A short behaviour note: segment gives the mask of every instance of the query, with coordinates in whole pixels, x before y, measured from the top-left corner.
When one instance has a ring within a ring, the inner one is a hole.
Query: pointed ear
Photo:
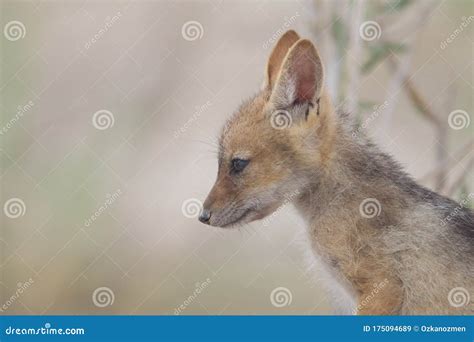
[[[284,59],[292,45],[296,43],[300,38],[296,32],[292,30],[289,30],[281,37],[273,49],[267,64],[265,76],[264,88],[272,89],[275,83],[282,65]]]
[[[309,102],[317,101],[321,95],[323,86],[324,72],[322,63],[319,54],[313,44],[308,40],[302,39],[292,46],[283,62],[281,69],[270,99],[276,106],[286,107],[296,103]]]

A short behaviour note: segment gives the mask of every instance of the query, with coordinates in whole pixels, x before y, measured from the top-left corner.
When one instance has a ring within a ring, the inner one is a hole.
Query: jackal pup
[[[217,179],[204,204],[199,220],[212,226],[228,227],[261,219],[273,212],[291,196],[292,202],[307,222],[309,238],[314,255],[335,282],[329,287],[340,289],[349,299],[347,312],[352,307],[359,314],[473,314],[474,280],[474,211],[419,185],[388,155],[382,152],[356,129],[348,115],[336,112],[324,87],[324,68],[317,50],[309,40],[302,39],[293,31],[287,31],[273,49],[267,65],[263,89],[239,108],[225,126],[220,139]]]

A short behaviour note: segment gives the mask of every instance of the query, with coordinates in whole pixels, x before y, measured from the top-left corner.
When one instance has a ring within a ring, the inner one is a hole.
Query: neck
[[[350,124],[345,116],[333,113],[332,128],[328,129],[330,139],[324,146],[324,152],[321,156],[319,165],[313,165],[308,172],[306,189],[295,204],[306,218],[312,220],[326,214],[336,216],[343,211],[351,211],[356,215],[361,202],[365,199],[376,199],[389,207],[401,205],[410,195],[406,188],[419,187],[400,168],[391,157],[383,153],[359,132],[356,136]],[[390,215],[397,215],[400,210],[393,210]],[[395,219],[386,217],[389,222]]]

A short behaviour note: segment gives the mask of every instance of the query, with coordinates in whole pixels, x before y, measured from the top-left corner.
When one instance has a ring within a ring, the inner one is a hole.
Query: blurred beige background
[[[216,143],[220,128],[244,98],[257,92],[271,47],[280,34],[291,27],[316,43],[326,61],[330,89],[341,107],[351,109],[369,135],[387,151],[391,153],[423,184],[461,201],[474,189],[472,168],[473,56],[474,9],[472,1],[367,1],[212,1],[1,1],[1,74],[0,78],[1,146],[0,310],[2,314],[329,314],[334,312],[306,246],[304,223],[289,206],[264,223],[258,221],[238,230],[221,230],[201,225],[194,215],[214,181],[216,170]],[[366,21],[380,22],[380,36],[360,38],[358,28]],[[420,93],[426,104],[419,109],[409,87]],[[462,122],[447,120],[452,112]]]

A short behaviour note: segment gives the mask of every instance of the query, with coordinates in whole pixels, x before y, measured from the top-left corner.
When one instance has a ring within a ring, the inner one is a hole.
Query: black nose
[[[210,219],[211,215],[211,212],[209,210],[205,209],[204,208],[199,216],[199,221],[206,224],[209,224]]]

